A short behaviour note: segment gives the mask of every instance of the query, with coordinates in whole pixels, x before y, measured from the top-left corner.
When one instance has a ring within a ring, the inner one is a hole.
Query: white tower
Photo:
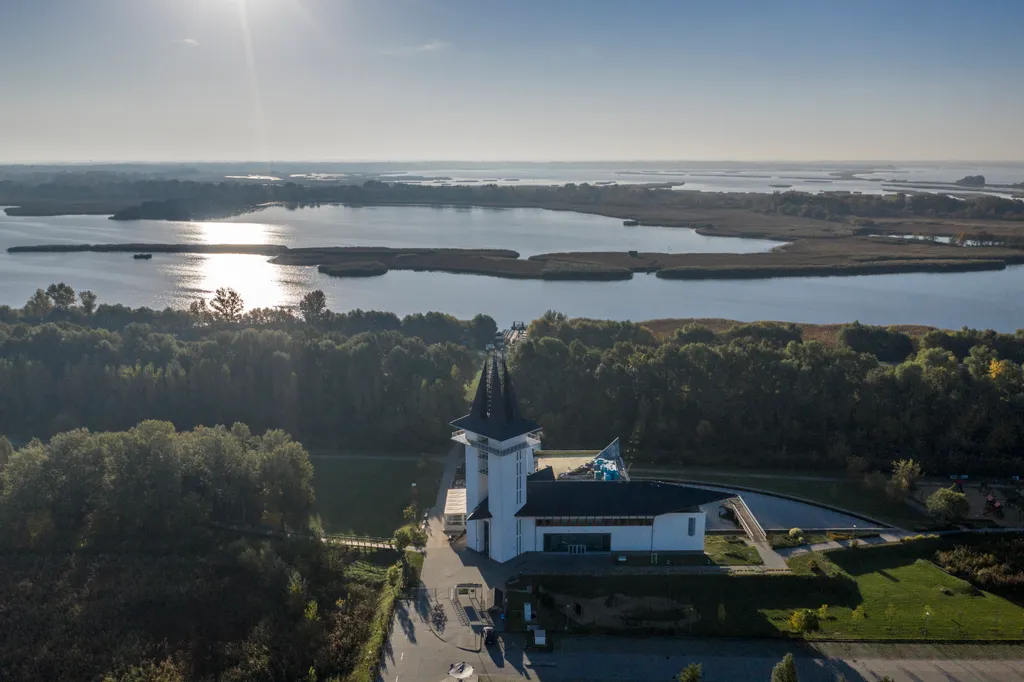
[[[541,445],[538,424],[521,417],[506,362],[493,354],[484,364],[470,414],[451,422],[457,430],[452,439],[465,444],[467,531],[467,546],[500,562],[508,561],[523,551],[522,522],[514,515],[526,503],[528,475],[534,472],[534,453]]]

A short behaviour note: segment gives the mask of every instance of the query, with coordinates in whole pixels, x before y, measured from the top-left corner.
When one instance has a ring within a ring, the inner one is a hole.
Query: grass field
[[[936,545],[926,541],[883,547],[840,550],[823,555],[804,555],[792,561],[794,575],[619,575],[598,577],[584,581],[568,576],[544,576],[530,579],[545,592],[585,597],[620,594],[632,597],[660,597],[694,607],[701,618],[681,634],[738,637],[804,637],[808,639],[867,640],[1023,640],[1024,609],[1008,600],[980,590],[948,574],[921,556],[931,556]],[[820,630],[802,635],[790,627],[789,618],[796,609],[818,610],[826,604]],[[548,622],[565,623],[560,610],[544,608]],[[575,627],[585,632],[619,632],[608,628]],[[812,571],[812,560],[819,566]]]
[[[390,537],[394,531],[405,522],[402,516],[402,510],[414,501],[421,510],[432,507],[436,499],[443,464],[434,460],[409,457],[407,461],[392,459],[383,460],[313,457],[314,470],[313,482],[317,505],[325,530],[332,533],[349,533],[379,537]]]
[[[759,476],[757,472],[738,470],[712,470],[700,468],[666,468],[656,470],[664,473],[654,473],[656,469],[643,466],[643,476],[663,476],[667,479],[673,478],[742,486],[793,496],[849,510],[901,527],[913,530],[931,528],[935,521],[922,511],[906,503],[893,500],[883,492],[866,489],[857,482],[838,479],[834,481],[810,481],[797,478],[787,478],[784,472],[771,472],[772,476]],[[811,476],[815,472],[805,472]]]
[[[741,565],[759,565],[763,563],[756,549],[746,544],[739,536],[721,535],[708,535],[705,539],[705,553],[713,564],[724,566]]]
[[[912,543],[885,547],[857,549],[829,552],[815,558],[805,554],[790,561],[794,570],[807,571],[809,562],[816,561],[821,569],[838,578],[855,581],[866,618],[855,619],[850,605],[829,606],[829,619],[822,622],[821,632],[813,636],[826,638],[983,640],[1024,638],[1024,609],[1006,599],[977,589],[965,581],[947,574],[920,554],[930,555],[932,543],[926,543],[921,548]]]

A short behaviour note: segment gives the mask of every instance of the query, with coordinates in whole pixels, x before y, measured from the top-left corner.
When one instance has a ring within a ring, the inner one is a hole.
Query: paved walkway
[[[902,538],[914,536],[919,534],[903,531],[883,532],[876,536],[838,541],[830,541],[787,548],[780,548],[776,551],[783,559],[811,552],[828,551],[850,547],[854,544],[876,546],[900,543]]]
[[[828,643],[813,645],[786,641],[671,638],[556,637],[556,651],[546,653],[526,651],[521,634],[502,634],[497,645],[482,649],[479,634],[485,620],[476,613],[468,613],[464,622],[457,616],[457,604],[448,598],[451,589],[462,583],[479,583],[499,586],[515,574],[515,565],[500,565],[466,550],[451,547],[444,535],[441,522],[445,493],[457,462],[455,450],[446,461],[437,503],[428,518],[428,540],[422,577],[425,588],[416,599],[400,602],[379,682],[437,682],[444,679],[450,664],[465,661],[473,666],[482,679],[503,682],[534,680],[557,682],[581,681],[632,682],[670,681],[687,663],[698,662],[704,666],[704,682],[768,681],[773,665],[787,653],[795,654],[801,682],[835,682],[839,673],[849,682],[873,682],[886,675],[898,682],[1024,682],[1024,646],[889,645]],[[446,609],[447,623],[440,633],[430,626],[430,612],[438,602]]]

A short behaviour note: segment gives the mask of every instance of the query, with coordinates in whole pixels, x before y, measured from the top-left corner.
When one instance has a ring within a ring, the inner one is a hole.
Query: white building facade
[[[457,429],[452,438],[465,446],[466,546],[502,563],[528,552],[556,552],[574,554],[600,552],[644,553],[703,552],[706,514],[700,507],[730,496],[711,490],[654,481],[630,481],[621,460],[617,441],[571,472],[555,473],[551,467],[536,468],[536,454],[541,451],[540,426],[521,416],[507,366],[494,355],[484,365],[471,413],[451,423]]]

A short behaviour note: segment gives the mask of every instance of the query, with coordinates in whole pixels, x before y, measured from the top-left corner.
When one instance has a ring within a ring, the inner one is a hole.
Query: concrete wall
[[[525,530],[522,522],[516,519],[515,514],[526,502],[526,478],[534,469],[534,446],[525,447],[517,452],[501,456],[483,452],[472,445],[465,445],[467,515],[471,513],[484,498],[488,498],[488,506],[491,516],[489,523],[489,556],[499,562],[509,561],[523,551],[532,551],[524,548],[532,544],[532,520],[527,524],[531,530]],[[479,551],[484,551],[484,521],[471,521],[466,523],[466,535],[467,547]],[[486,438],[487,445],[498,450],[504,450],[526,441],[526,434],[501,442]],[[486,462],[488,474],[479,474],[479,465],[482,460]],[[468,433],[470,442],[476,441],[477,435]]]
[[[706,516],[704,512],[691,514],[684,513],[666,514],[655,517],[653,529],[653,551],[704,551]],[[694,535],[689,535],[689,522],[690,518],[694,519]]]
[[[480,476],[478,463],[479,451],[471,445],[465,445],[465,469],[467,516],[473,512],[482,499],[487,493],[486,477]],[[479,521],[469,521],[466,526],[466,539],[467,547],[476,551],[483,551],[483,523]]]
[[[681,514],[666,514],[655,518],[653,526],[547,526],[535,527],[535,519],[523,519],[529,526],[532,531],[532,546],[527,547],[525,538],[522,552],[533,551],[542,552],[544,547],[544,535],[550,533],[607,533],[611,535],[611,551],[633,552],[682,551],[704,551],[705,513]],[[690,518],[694,518],[694,535],[690,536],[688,532]],[[523,527],[525,535],[527,527],[525,522]]]
[[[490,557],[497,561],[504,562],[516,557],[520,551],[520,529],[515,514],[526,502],[526,478],[532,471],[532,448],[525,448],[517,452],[502,456],[488,454],[488,476],[489,508],[492,516],[490,531]],[[502,450],[524,440],[525,436],[501,443]]]

